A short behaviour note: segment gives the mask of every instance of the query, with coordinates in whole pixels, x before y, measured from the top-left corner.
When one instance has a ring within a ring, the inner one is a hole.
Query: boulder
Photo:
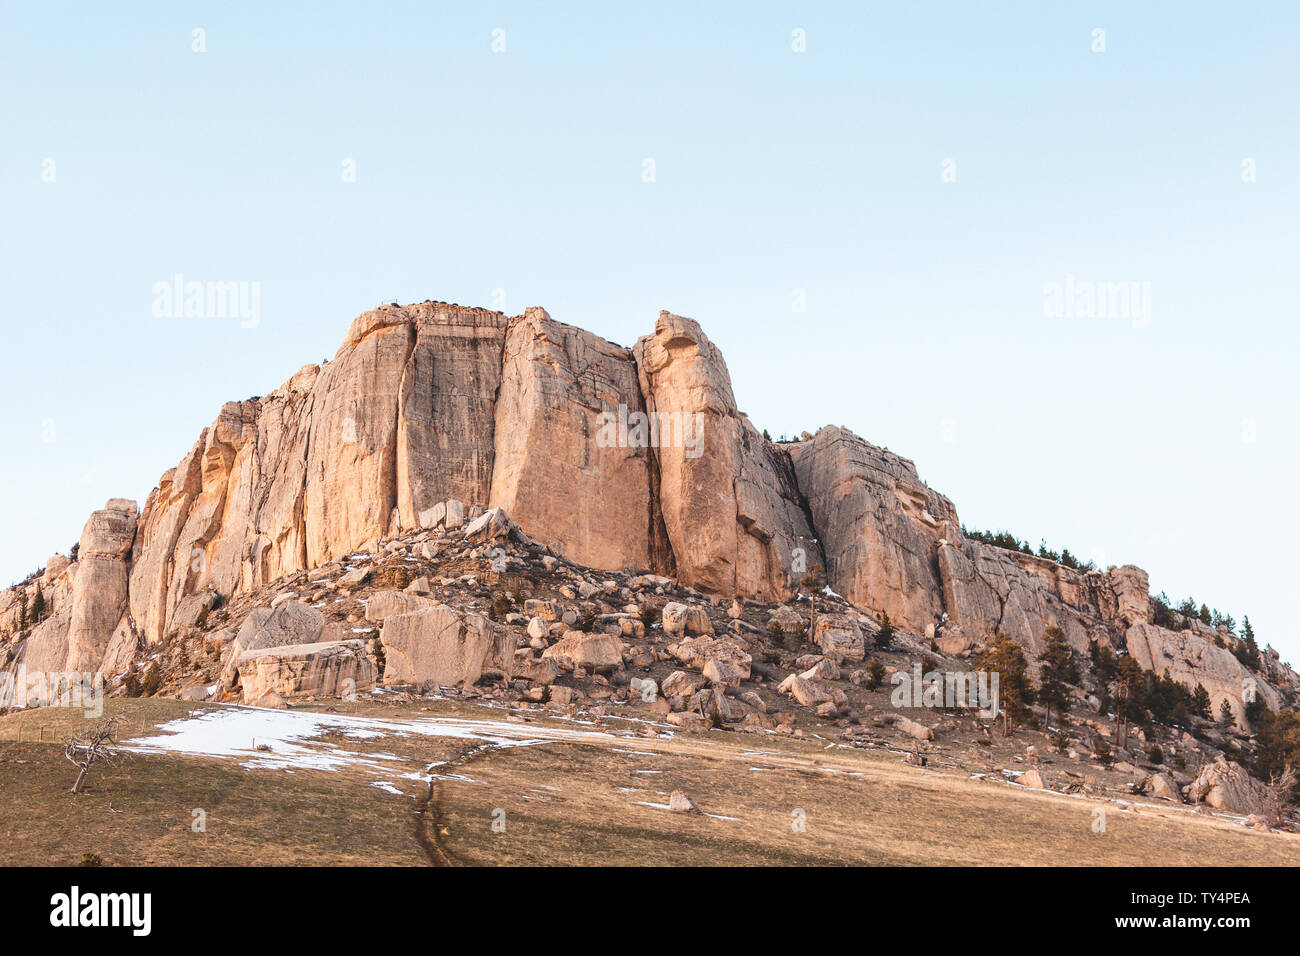
[[[795,634],[800,626],[806,627],[807,623],[802,615],[787,605],[779,605],[769,616],[769,627],[774,624],[780,626],[784,634]]]
[[[385,656],[384,683],[389,684],[417,684],[432,683],[444,686],[473,685],[486,673],[493,672],[509,677],[513,675],[515,642],[513,634],[508,628],[497,628],[484,616],[455,610],[444,605],[435,606],[389,617],[384,621],[381,638]]]
[[[1169,775],[1164,773],[1155,773],[1148,781],[1145,788],[1148,793],[1155,798],[1168,800],[1181,804],[1183,800],[1179,787]]]
[[[560,672],[554,661],[549,659],[532,659],[521,661],[517,659],[515,664],[513,676],[518,679],[528,680],[536,684],[549,685],[554,683],[558,679]]]
[[[590,633],[579,631],[568,631],[561,640],[547,648],[543,653],[543,658],[568,658],[576,665],[596,671],[614,668],[622,665],[623,642],[617,637],[609,634]]]
[[[748,676],[748,668],[721,660],[712,659],[706,662],[702,670],[703,676],[716,686],[738,687],[742,679]]]
[[[318,643],[325,629],[325,619],[319,610],[290,599],[273,608],[257,608],[250,612],[232,644],[226,666],[221,676],[220,683],[223,690],[231,688],[236,682],[239,661],[244,652],[265,648]]]
[[[1016,783],[1025,787],[1037,789],[1049,789],[1040,770],[1034,767],[1032,767],[1016,777]]]
[[[678,670],[673,672],[661,683],[661,691],[665,697],[673,698],[681,696],[688,696],[693,694],[708,682],[700,675],[690,674],[684,671]]]
[[[682,812],[696,814],[702,814],[702,812],[690,797],[683,790],[673,790],[670,795],[669,802],[669,809],[675,812]]]
[[[464,531],[465,537],[469,540],[482,542],[493,541],[507,537],[518,527],[510,518],[504,509],[500,507],[495,507],[489,509],[466,525]]]
[[[397,614],[410,613],[437,604],[433,600],[416,594],[390,589],[383,589],[371,593],[367,600],[365,618],[370,622],[382,622],[387,618]]]
[[[270,691],[284,700],[299,696],[328,697],[351,696],[355,693],[372,689],[376,678],[374,665],[367,655],[364,640],[352,640],[309,644],[266,647],[243,652],[238,659],[239,676],[245,703],[253,703]]]
[[[926,741],[933,740],[935,735],[933,729],[909,718],[900,715],[895,717],[893,724],[894,729],[906,734],[918,740]]]
[[[789,695],[805,706],[815,707],[824,702],[832,700],[832,694],[819,683],[807,680],[795,675],[790,675],[778,686],[778,692]]]
[[[707,614],[703,608],[685,605],[678,602],[669,602],[662,608],[662,631],[669,636],[700,635],[712,635],[714,631]]]
[[[1211,807],[1243,815],[1257,812],[1264,789],[1263,785],[1249,776],[1246,770],[1238,764],[1221,759],[1204,767],[1196,779],[1184,789],[1191,803],[1203,802]]]
[[[838,661],[862,661],[865,657],[865,641],[860,627],[852,618],[842,614],[825,614],[819,613],[816,617],[813,640],[826,656]]]
[[[700,670],[711,660],[734,665],[740,669],[742,678],[749,678],[752,657],[732,641],[722,638],[697,637],[687,639],[675,645],[669,645],[668,650],[670,654],[685,665]]]

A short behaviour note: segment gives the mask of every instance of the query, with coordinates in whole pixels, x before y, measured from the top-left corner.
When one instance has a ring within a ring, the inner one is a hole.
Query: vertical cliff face
[[[545,542],[562,542],[566,558],[594,568],[651,567],[651,465],[648,450],[620,439],[617,422],[645,411],[631,353],[590,333],[556,322],[542,309],[530,309],[511,325],[507,336],[495,422],[496,438],[490,505],[502,507],[533,536]]]
[[[831,426],[821,429],[812,439],[795,446],[792,455],[800,489],[807,496],[813,520],[826,553],[827,575],[833,589],[860,607],[887,613],[896,625],[921,633],[940,624],[945,606],[936,555],[941,540],[960,541],[962,536],[952,503],[923,485],[912,462],[865,442],[849,430]]]
[[[641,338],[634,348],[645,406],[657,423],[658,501],[680,579],[689,586],[713,593],[777,600],[788,594],[800,575],[792,570],[795,548],[803,549],[808,566],[823,559],[802,506],[787,454],[762,437],[737,408],[722,355],[693,320],[661,312],[654,335]]]
[[[694,320],[663,312],[652,333],[626,349],[532,309],[514,319],[494,311],[428,302],[370,311],[355,319],[333,361],[305,367],[269,395],[226,405],[178,465],[164,473],[137,520],[134,502],[112,501],[88,521],[76,563],[53,557],[40,579],[0,593],[0,634],[17,632],[20,596],[42,586],[55,611],[0,658],[0,667],[124,671],[141,643],[156,643],[193,621],[206,601],[259,587],[426,524],[434,506],[453,498],[471,509],[502,506],[525,531],[583,565],[609,569],[632,567],[676,575],[683,584],[718,595],[773,601],[788,599],[806,567],[824,562],[830,586],[865,611],[888,614],[897,626],[932,637],[949,654],[965,651],[1001,631],[1037,653],[1046,627],[1059,626],[1078,651],[1095,638],[1127,650],[1145,666],[1192,685],[1199,681],[1240,715],[1250,675],[1207,627],[1171,632],[1150,623],[1147,574],[1134,566],[1087,572],[964,538],[953,502],[924,485],[911,462],[834,426],[800,442],[777,445],[764,438],[738,409],[723,356]],[[1270,705],[1280,699],[1263,677],[1290,684],[1296,677],[1270,657],[1258,690]]]
[[[397,498],[401,528],[418,528],[420,513],[452,497],[470,506],[486,507],[490,494],[494,467],[496,403],[502,377],[503,353],[509,318],[498,312],[432,303],[400,310],[415,328],[415,343],[401,376],[400,399],[396,412],[397,434]]]

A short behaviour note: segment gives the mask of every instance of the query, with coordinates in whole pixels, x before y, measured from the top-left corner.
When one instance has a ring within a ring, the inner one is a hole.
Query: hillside
[[[630,715],[673,737],[730,730],[895,755],[917,765],[1086,796],[1147,793],[1181,806],[1184,799],[1243,819],[1260,809],[1263,789],[1226,758],[1252,766],[1258,747],[1250,712],[1294,707],[1300,680],[1271,650],[1252,658],[1235,632],[1174,613],[1152,599],[1141,568],[1085,569],[994,545],[964,532],[953,502],[922,483],[912,463],[834,425],[778,445],[759,433],[737,406],[722,356],[694,321],[662,312],[653,332],[628,350],[532,309],[519,316],[429,302],[374,310],[356,318],[332,361],[303,368],[270,394],[227,405],[143,504],[117,498],[90,516],[74,555],[52,557],[40,573],[0,594],[0,674],[7,675],[8,705],[34,707],[69,675],[99,675],[112,699],[170,694],[195,703],[235,702],[283,710],[322,701],[455,700],[585,719]],[[910,676],[986,673],[990,647],[1004,634],[1025,656],[1031,683],[1040,676],[1056,628],[1077,671],[1056,709],[1016,708],[1020,735],[1004,738],[972,704],[895,697]],[[1120,721],[1109,660],[1143,673],[1142,712]]]

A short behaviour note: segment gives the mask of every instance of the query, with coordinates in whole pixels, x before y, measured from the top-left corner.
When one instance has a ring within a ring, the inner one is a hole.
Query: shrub
[[[1113,760],[1111,749],[1105,739],[1099,739],[1094,749],[1093,756],[1103,767],[1108,767],[1112,764]]]
[[[1158,745],[1154,745],[1148,749],[1147,754],[1148,760],[1155,765],[1164,765],[1165,759],[1162,748]]]
[[[155,660],[151,665],[144,678],[140,686],[140,696],[145,697],[151,697],[158,692],[161,686],[161,675],[158,662]]]
[[[877,658],[873,657],[867,663],[866,669],[867,675],[867,679],[864,685],[868,690],[874,690],[880,686],[886,673],[885,665]]]

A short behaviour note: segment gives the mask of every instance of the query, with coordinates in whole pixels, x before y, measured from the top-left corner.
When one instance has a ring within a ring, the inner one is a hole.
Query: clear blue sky
[[[727,356],[740,406],[774,435],[838,423],[915,460],[924,479],[953,498],[965,522],[1150,570],[1153,588],[1250,616],[1261,638],[1300,664],[1290,515],[1300,480],[1297,301],[1300,195],[1300,16],[1294,3],[728,4],[302,4],[134,3],[131,15],[109,15],[100,4],[0,3],[0,262],[4,323],[0,579],[14,580],[74,542],[88,513],[113,495],[142,499],[227,401],[268,392],[304,363],[332,356],[352,316],[383,301],[436,299],[488,306],[499,288],[512,315],[531,304],[625,345],[650,330],[661,307],[699,319]],[[196,280],[260,282],[261,320],[155,318],[152,286],[179,273]],[[1046,317],[1043,287],[1069,275],[1088,282],[1150,282],[1150,320]],[[794,29],[806,30],[806,53],[791,50]],[[193,29],[205,30],[206,53],[192,52]],[[356,161],[356,182],[342,182],[343,160]],[[654,159],[656,182],[642,182],[643,159]],[[944,159],[956,161],[956,182],[941,180]],[[1106,53],[1092,52],[1096,27],[1105,30]],[[495,28],[505,30],[505,53],[492,52]],[[1249,157],[1258,181],[1241,181]]]

